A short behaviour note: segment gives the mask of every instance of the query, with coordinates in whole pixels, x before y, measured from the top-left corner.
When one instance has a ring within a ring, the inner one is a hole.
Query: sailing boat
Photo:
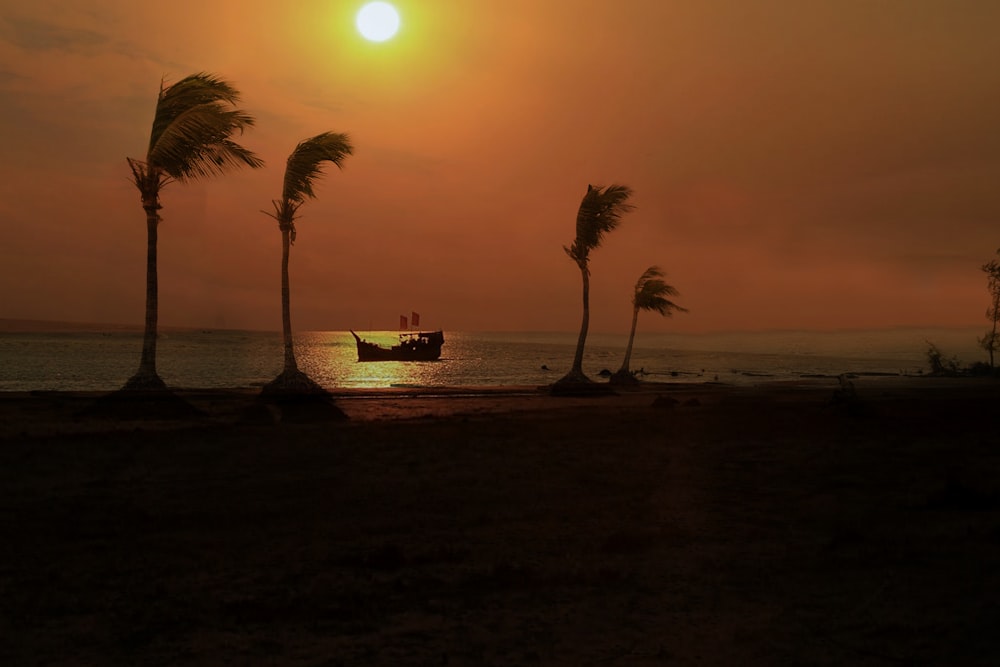
[[[352,330],[350,331],[356,342],[359,362],[376,361],[433,361],[439,359],[444,341],[443,331],[405,331],[408,327],[406,315],[400,315],[400,329],[404,330],[399,335],[399,343],[391,347],[385,347],[365,340]],[[420,317],[418,313],[412,311],[410,321],[413,326],[419,326]]]

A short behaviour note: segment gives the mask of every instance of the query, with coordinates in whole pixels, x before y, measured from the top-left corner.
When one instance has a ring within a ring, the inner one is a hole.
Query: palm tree
[[[576,384],[589,383],[590,379],[583,373],[582,366],[584,350],[589,324],[589,281],[590,277],[589,262],[590,252],[600,246],[606,234],[618,226],[623,215],[635,207],[627,202],[633,193],[629,187],[621,185],[599,186],[588,185],[587,191],[582,200],[578,211],[576,223],[576,237],[571,247],[564,247],[565,252],[577,265],[581,272],[583,287],[583,317],[572,367],[569,373],[558,381],[557,384]]]
[[[277,221],[282,237],[281,291],[284,356],[284,365],[282,373],[264,388],[266,393],[326,393],[316,383],[298,369],[294,354],[290,315],[290,296],[288,266],[290,247],[296,239],[295,220],[299,209],[307,198],[316,198],[312,183],[323,174],[323,163],[329,161],[341,169],[345,159],[354,152],[347,134],[326,132],[299,142],[287,160],[281,199],[273,200],[274,213],[263,211]]]
[[[630,371],[630,361],[637,324],[638,315],[640,310],[655,311],[664,316],[671,316],[674,311],[687,312],[687,309],[680,306],[665,297],[672,296],[677,296],[678,292],[674,287],[664,282],[662,270],[656,266],[650,266],[640,277],[635,286],[632,300],[633,312],[631,330],[622,367],[610,378],[613,383],[625,383],[634,382],[635,378]]]
[[[156,371],[157,320],[158,312],[157,245],[161,189],[172,181],[184,182],[223,174],[240,166],[263,167],[263,161],[250,151],[230,139],[254,124],[254,118],[236,106],[240,100],[239,92],[229,83],[211,74],[202,72],[188,76],[169,86],[161,82],[150,138],[145,160],[127,158],[146,215],[147,237],[146,307],[143,345],[139,369],[126,383],[125,390],[153,390],[166,388]]]
[[[994,259],[982,265],[981,270],[987,275],[988,289],[990,296],[990,304],[986,311],[986,317],[992,322],[992,327],[983,337],[978,339],[980,346],[989,353],[990,371],[995,371],[994,355],[1000,347],[1000,331],[998,331],[998,322],[1000,322],[1000,261]],[[1000,257],[1000,249],[996,252]]]

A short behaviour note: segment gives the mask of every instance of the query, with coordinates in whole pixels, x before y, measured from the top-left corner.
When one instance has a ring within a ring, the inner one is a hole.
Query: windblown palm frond
[[[633,193],[630,187],[619,185],[612,185],[607,187],[588,185],[588,189],[580,204],[576,224],[576,237],[572,246],[565,251],[578,263],[587,261],[590,251],[600,246],[606,233],[616,229],[623,215],[635,207],[627,202]]]
[[[636,284],[633,299],[633,306],[639,310],[655,311],[664,316],[669,316],[675,311],[688,312],[686,308],[680,306],[665,297],[676,296],[680,293],[672,286],[668,284],[662,279],[664,275],[661,269],[656,266],[651,266],[640,277]]]
[[[239,93],[228,83],[208,73],[198,73],[187,77],[170,86],[161,86],[145,163],[148,172],[163,172],[179,182],[203,177],[219,175],[239,166],[261,167],[264,163],[260,158],[231,139],[233,134],[241,134],[255,123],[254,117],[233,106],[239,102]]]
[[[313,187],[314,181],[323,174],[323,162],[331,162],[342,169],[344,160],[353,153],[353,147],[347,134],[341,133],[326,132],[300,142],[287,160],[282,196],[285,201],[301,202],[308,198],[315,198]]]
[[[343,161],[354,152],[347,134],[326,132],[300,142],[287,159],[281,200],[271,200],[275,213],[262,211],[279,222],[279,228],[290,232],[290,239],[293,244],[296,236],[294,221],[298,210],[307,198],[315,198],[313,187],[315,180],[323,174],[323,162],[328,161],[333,163],[339,168],[343,168]]]
[[[150,149],[156,144],[160,136],[178,116],[193,107],[216,102],[220,102],[234,106],[240,101],[240,94],[230,83],[210,73],[200,72],[188,76],[168,86],[162,80],[160,88],[150,141]]]

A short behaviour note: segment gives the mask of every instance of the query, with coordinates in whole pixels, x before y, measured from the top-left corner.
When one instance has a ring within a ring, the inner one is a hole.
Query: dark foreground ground
[[[178,420],[136,421],[78,414],[95,400],[78,394],[0,395],[0,665],[17,665],[996,665],[1000,652],[1000,385],[990,382],[913,382],[858,384],[857,400],[834,401],[832,385],[743,389],[706,386],[670,389],[675,404],[649,389],[625,396],[557,399],[527,391],[469,396],[345,396],[337,402],[353,419],[333,422],[316,415],[278,422],[247,393],[187,393],[206,415]]]

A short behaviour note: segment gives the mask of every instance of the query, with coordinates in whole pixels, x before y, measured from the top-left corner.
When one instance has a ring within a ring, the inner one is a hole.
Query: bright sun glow
[[[386,2],[370,2],[363,6],[356,16],[356,25],[361,35],[370,41],[381,42],[389,39],[395,35],[399,28],[400,24],[399,14],[393,6]]]

